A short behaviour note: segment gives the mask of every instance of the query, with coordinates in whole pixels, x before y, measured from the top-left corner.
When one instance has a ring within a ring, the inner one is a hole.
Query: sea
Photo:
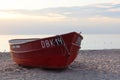
[[[81,50],[94,50],[109,49],[120,49],[120,34],[82,34],[83,38],[81,45]],[[9,46],[9,40],[13,39],[17,39],[32,38],[43,38],[53,36],[55,35],[0,35],[0,52],[8,52],[10,51]]]

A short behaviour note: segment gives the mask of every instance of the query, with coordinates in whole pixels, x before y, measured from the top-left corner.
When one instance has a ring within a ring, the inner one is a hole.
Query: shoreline
[[[104,49],[100,50],[80,50],[80,51],[77,57],[74,61],[67,69],[63,70],[46,70],[39,68],[25,68],[17,65],[12,59],[9,52],[0,52],[0,74],[1,80],[35,80],[119,80],[120,78],[120,49]]]

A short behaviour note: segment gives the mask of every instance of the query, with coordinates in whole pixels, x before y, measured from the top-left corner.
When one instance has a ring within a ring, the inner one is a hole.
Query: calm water
[[[84,38],[82,42],[81,48],[82,47],[81,49],[83,50],[90,49],[120,49],[120,35],[116,34],[110,35],[96,35],[98,34],[94,35],[90,34],[88,35],[82,34]],[[0,50],[1,52],[8,51],[9,51],[9,45],[8,40],[13,39],[15,39],[18,38],[16,39],[21,38],[41,38],[49,36],[52,36],[50,35],[0,35]]]

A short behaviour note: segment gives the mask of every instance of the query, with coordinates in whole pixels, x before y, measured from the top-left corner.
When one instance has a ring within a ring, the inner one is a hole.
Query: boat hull
[[[61,35],[51,37],[40,39],[33,39],[32,41],[24,42],[26,43],[22,42],[24,43],[19,42],[20,41],[22,41],[17,39],[11,40],[9,41],[10,45],[11,55],[14,61],[18,64],[25,66],[37,67],[48,68],[65,68],[73,62],[77,55],[80,48],[80,44],[82,39],[83,39],[81,35],[75,32],[70,32],[72,33],[69,33]],[[17,44],[16,41],[18,41]],[[22,40],[24,40],[23,38]]]

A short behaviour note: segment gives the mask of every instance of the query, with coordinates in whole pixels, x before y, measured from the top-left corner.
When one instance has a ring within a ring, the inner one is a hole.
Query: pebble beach
[[[71,65],[67,68],[63,70],[50,70],[38,68],[28,68],[17,65],[12,59],[9,52],[0,52],[0,80],[120,80],[120,49],[105,49],[103,50],[81,50],[78,55],[77,57]]]

